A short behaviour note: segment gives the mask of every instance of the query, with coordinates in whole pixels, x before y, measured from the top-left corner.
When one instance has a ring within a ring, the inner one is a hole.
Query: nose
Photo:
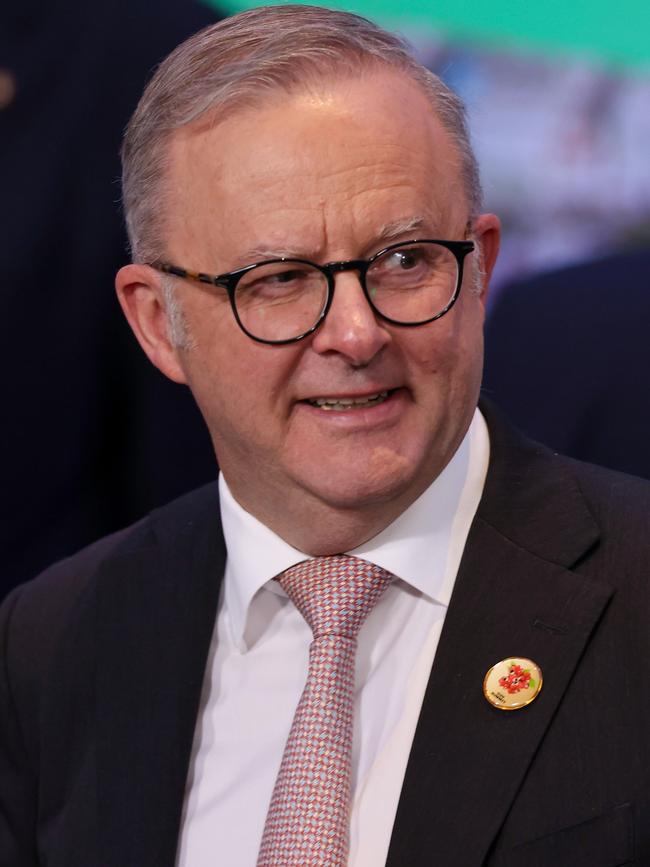
[[[368,365],[390,341],[390,335],[384,323],[376,317],[363,291],[358,273],[346,271],[335,275],[335,288],[331,305],[326,318],[312,338],[312,349],[321,355],[329,352],[341,354],[353,367],[362,367]]]

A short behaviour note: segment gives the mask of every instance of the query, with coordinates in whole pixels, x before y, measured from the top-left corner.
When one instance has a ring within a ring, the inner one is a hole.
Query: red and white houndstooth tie
[[[288,569],[277,580],[311,627],[314,639],[311,645],[307,681],[296,711],[271,799],[258,859],[258,867],[345,867],[348,859],[351,761],[355,660],[358,633],[364,621],[393,577],[390,573],[366,561],[345,554],[304,561]]]

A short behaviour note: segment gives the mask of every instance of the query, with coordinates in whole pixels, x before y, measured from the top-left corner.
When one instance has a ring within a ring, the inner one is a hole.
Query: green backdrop
[[[407,4],[394,0],[351,0],[347,2],[331,2],[324,4],[357,12],[376,20],[383,25],[409,33],[414,28],[428,28],[454,38],[466,39],[527,51],[578,53],[606,63],[642,67],[650,71],[650,0],[621,0],[617,4],[607,0],[477,0],[411,0]],[[232,12],[263,4],[247,0],[215,0],[215,5]]]

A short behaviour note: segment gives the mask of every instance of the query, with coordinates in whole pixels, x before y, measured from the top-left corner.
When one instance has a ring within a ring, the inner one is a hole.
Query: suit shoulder
[[[218,508],[217,485],[212,483],[182,496],[130,526],[96,541],[75,554],[52,565],[34,579],[16,588],[0,607],[0,638],[7,652],[20,660],[21,667],[29,666],[31,658],[36,667],[55,645],[84,591],[106,563],[137,553],[146,553],[147,549],[156,549],[162,538],[172,543],[174,534],[193,524],[197,517],[210,508]]]
[[[637,526],[644,525],[650,529],[650,481],[642,478],[562,456],[562,460],[574,475],[585,498],[596,519],[600,522],[619,524],[629,527],[633,524]]]
[[[569,467],[586,505],[598,528],[598,540],[596,545],[577,565],[578,570],[599,576],[621,591],[625,588],[625,595],[634,600],[639,611],[647,612],[650,598],[650,481],[594,465],[567,458],[561,458]],[[631,618],[634,607],[628,610]]]
[[[105,582],[119,581],[135,558],[143,566],[165,562],[166,547],[190,546],[202,516],[218,514],[217,486],[213,484],[189,494],[156,511],[137,523],[98,541],[70,557],[55,564],[33,580],[16,588],[0,607],[0,742],[4,737],[14,751],[24,748],[35,768],[38,760],[39,728],[46,696],[58,695],[67,678],[82,678],[93,658],[89,651],[93,644],[98,626],[96,604],[98,593],[103,590],[111,598],[115,588]],[[209,531],[214,532],[215,520],[206,521],[204,516],[203,523],[209,523]],[[76,693],[73,681],[67,684],[71,694]],[[149,570],[157,577],[158,569]]]

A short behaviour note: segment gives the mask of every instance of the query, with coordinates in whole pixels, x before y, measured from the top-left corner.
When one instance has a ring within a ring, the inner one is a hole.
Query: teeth
[[[319,398],[308,401],[313,405],[325,410],[345,410],[351,407],[365,407],[375,405],[384,401],[388,397],[388,392],[384,391],[376,394],[361,398]]]

